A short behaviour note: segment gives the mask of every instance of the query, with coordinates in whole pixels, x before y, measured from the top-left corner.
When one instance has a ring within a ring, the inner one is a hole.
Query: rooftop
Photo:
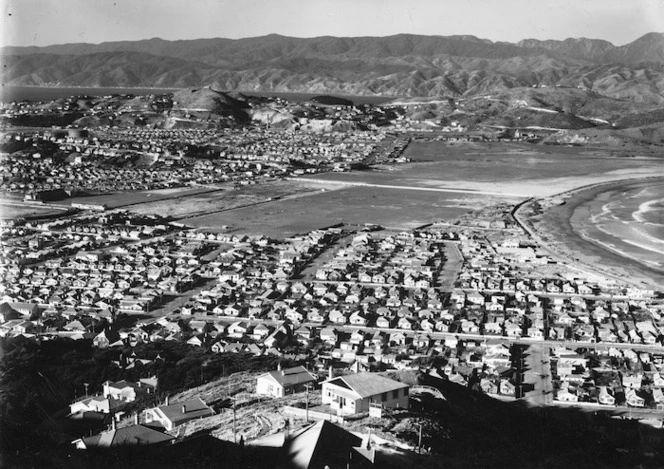
[[[317,381],[316,379],[303,365],[283,370],[277,370],[263,374],[259,378],[271,377],[276,382],[284,387],[291,387],[300,384],[304,384]]]
[[[386,392],[409,387],[408,385],[385,377],[375,373],[367,372],[364,372],[355,374],[337,377],[325,382],[331,384],[350,389],[358,394],[362,398],[372,396]]]

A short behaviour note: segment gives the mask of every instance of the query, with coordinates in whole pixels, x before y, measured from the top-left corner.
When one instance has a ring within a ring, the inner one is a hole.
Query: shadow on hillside
[[[664,453],[661,448],[664,441],[664,431],[638,422],[613,416],[607,411],[588,412],[574,408],[548,407],[533,406],[525,401],[503,402],[462,386],[427,375],[420,375],[420,383],[438,388],[447,400],[436,399],[432,396],[422,395],[421,404],[424,412],[435,415],[438,421],[449,431],[450,438],[442,440],[431,439],[430,444],[433,452],[439,454],[447,463],[445,467],[521,467],[546,468],[571,467],[597,468],[620,467],[664,467]]]

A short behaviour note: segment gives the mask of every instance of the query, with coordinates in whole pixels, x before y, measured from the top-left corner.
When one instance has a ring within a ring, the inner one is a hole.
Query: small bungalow
[[[267,395],[274,397],[283,397],[289,393],[299,392],[304,389],[306,385],[315,383],[316,379],[307,369],[302,366],[298,366],[293,368],[283,369],[279,368],[275,371],[269,372],[257,377],[256,394]]]
[[[324,382],[322,388],[322,396],[323,404],[329,405],[341,415],[348,415],[368,411],[371,405],[394,408],[409,408],[409,385],[390,379],[376,373],[364,372],[333,378]]]

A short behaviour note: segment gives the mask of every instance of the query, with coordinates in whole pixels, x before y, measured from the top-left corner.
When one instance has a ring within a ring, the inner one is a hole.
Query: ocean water
[[[84,87],[47,87],[25,86],[0,86],[0,102],[22,101],[27,100],[35,102],[51,101],[57,99],[78,95],[103,96],[114,94],[132,94],[137,96],[144,95],[172,93],[179,90],[179,88],[106,88]],[[243,91],[238,91],[248,96],[267,97],[279,97],[286,100],[296,102],[306,101],[325,93],[304,93],[261,91]],[[395,99],[394,97],[374,96],[356,96],[332,94],[331,96],[343,98],[353,101],[356,105],[365,104],[378,105]]]
[[[648,182],[632,183],[600,193],[594,200],[586,203],[584,209],[588,210],[590,221],[596,230],[586,230],[587,237],[626,256],[655,268],[664,269],[664,181],[656,182]]]
[[[0,89],[0,101],[4,102],[21,101],[48,102],[56,99],[79,95],[96,96],[105,96],[115,94],[129,94],[138,95],[163,94],[177,91],[177,89],[159,88],[106,88],[84,87],[48,87],[26,86],[2,86]]]

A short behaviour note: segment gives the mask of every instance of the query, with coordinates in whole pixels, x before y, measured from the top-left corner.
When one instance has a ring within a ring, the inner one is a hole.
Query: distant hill
[[[240,120],[249,120],[246,110],[249,106],[247,102],[233,97],[226,93],[214,90],[208,87],[198,89],[193,88],[178,90],[173,96],[173,109],[186,111],[207,112],[225,116],[233,116]]]
[[[337,37],[295,38],[276,35],[235,40],[219,38],[178,41],[167,41],[156,38],[139,41],[110,42],[99,44],[68,44],[43,47],[5,47],[0,50],[5,67],[0,73],[4,85],[69,85],[111,87],[115,86],[196,87],[212,84],[218,90],[247,90],[400,96],[437,96],[466,97],[518,87],[548,86],[581,87],[610,97],[655,105],[664,105],[664,33],[649,33],[629,44],[617,47],[606,41],[582,38],[560,41],[527,39],[517,43],[495,42],[470,36],[426,36],[403,34],[386,37]]]

